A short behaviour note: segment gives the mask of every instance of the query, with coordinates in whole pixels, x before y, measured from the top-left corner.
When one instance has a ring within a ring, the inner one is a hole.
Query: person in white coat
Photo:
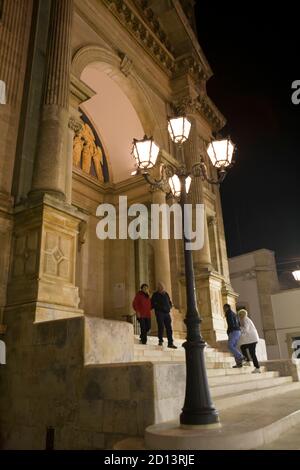
[[[247,351],[248,350],[251,358],[255,367],[253,373],[259,373],[261,372],[259,363],[256,354],[256,346],[259,340],[259,336],[254,324],[253,324],[252,320],[248,317],[248,313],[245,309],[241,309],[238,313],[240,323],[241,327],[241,334],[239,342],[239,346],[245,359],[245,360],[249,362],[249,357]]]

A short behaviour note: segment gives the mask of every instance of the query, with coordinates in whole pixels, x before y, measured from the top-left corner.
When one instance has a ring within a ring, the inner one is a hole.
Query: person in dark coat
[[[151,327],[151,301],[149,293],[149,289],[148,285],[144,283],[141,287],[140,291],[136,295],[133,301],[133,307],[136,313],[137,318],[139,322],[141,331],[140,338],[140,342],[143,344],[147,344],[147,334]]]
[[[174,344],[173,339],[172,322],[171,318],[170,311],[172,307],[172,303],[168,293],[166,292],[163,284],[159,281],[157,288],[157,290],[152,296],[151,302],[153,310],[154,309],[158,327],[158,333],[159,345],[162,346],[163,344],[163,339],[164,328],[165,326],[168,340],[168,348],[177,349],[177,348]]]

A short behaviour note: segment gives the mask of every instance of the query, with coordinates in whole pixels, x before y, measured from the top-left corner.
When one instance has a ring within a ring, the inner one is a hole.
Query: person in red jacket
[[[140,341],[143,344],[147,344],[147,334],[151,327],[151,301],[149,293],[149,288],[147,284],[142,284],[140,291],[136,295],[134,299],[132,304],[137,316],[138,322],[139,320],[141,330]]]

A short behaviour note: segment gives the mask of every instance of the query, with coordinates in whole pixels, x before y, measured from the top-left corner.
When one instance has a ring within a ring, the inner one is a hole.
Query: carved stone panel
[[[69,282],[72,282],[72,273],[73,269],[72,264],[72,255],[74,248],[74,240],[70,236],[58,233],[50,230],[46,230],[44,238],[43,257],[43,262],[42,264],[43,268],[42,275],[51,276],[62,279]]]
[[[14,252],[12,274],[12,278],[27,277],[31,277],[37,272],[38,266],[38,242],[39,238],[38,234],[38,230],[31,230],[26,233],[22,233],[17,235],[14,241]]]

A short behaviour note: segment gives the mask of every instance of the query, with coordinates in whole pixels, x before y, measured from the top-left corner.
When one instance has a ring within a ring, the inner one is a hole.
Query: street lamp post
[[[193,166],[190,172],[187,171],[184,160],[183,143],[188,140],[191,127],[190,121],[184,117],[169,118],[168,129],[171,138],[181,151],[181,161],[178,167],[167,165],[162,165],[162,175],[159,180],[152,178],[149,173],[149,169],[154,167],[158,154],[157,147],[151,138],[146,137],[140,141],[135,139],[133,143],[133,154],[137,163],[138,170],[145,178],[150,185],[160,188],[167,193],[171,193],[179,200],[183,215],[192,178],[199,177],[213,184],[218,184],[223,181],[227,171],[231,164],[234,147],[229,138],[211,142],[208,147],[207,152],[213,164],[218,170],[218,179],[209,179],[206,164],[201,156],[199,163]],[[186,235],[186,217],[182,216],[182,220],[184,239],[184,252],[187,308],[185,322],[187,329],[187,336],[184,344],[186,359],[186,388],[184,405],[180,417],[180,423],[184,426],[200,426],[218,423],[219,419],[218,413],[212,402],[207,377],[204,355],[205,342],[200,334],[200,326],[201,320],[197,308],[195,290],[195,281],[192,255],[192,251],[187,249],[186,245],[190,241]]]

